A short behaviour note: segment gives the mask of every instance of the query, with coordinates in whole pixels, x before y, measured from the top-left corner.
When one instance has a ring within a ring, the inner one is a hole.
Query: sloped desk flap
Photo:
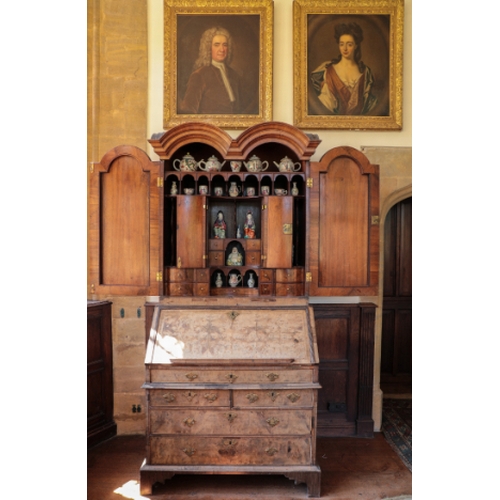
[[[145,362],[149,364],[180,364],[194,360],[202,360],[207,364],[226,361],[243,362],[253,361],[264,364],[268,361],[275,363],[306,365],[318,363],[318,356],[313,313],[309,306],[289,307],[215,307],[206,308],[157,306],[154,313]]]

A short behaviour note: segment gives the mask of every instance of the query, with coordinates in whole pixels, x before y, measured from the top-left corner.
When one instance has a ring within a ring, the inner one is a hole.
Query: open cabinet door
[[[89,182],[89,274],[91,294],[122,295],[162,295],[162,238],[163,182],[161,162],[152,162],[144,151],[134,146],[119,146],[105,154],[100,163],[92,165]]]
[[[199,196],[179,195],[177,198],[177,257],[176,264],[178,268],[205,268],[207,257],[206,242],[206,231],[207,205],[206,196]]]
[[[319,162],[310,162],[309,222],[309,292],[309,296],[378,296],[379,251],[379,169],[377,165],[372,165],[360,151],[350,147],[337,147],[327,152]]]
[[[263,199],[263,209],[261,213],[262,223],[262,246],[263,250],[262,267],[269,268],[292,268],[293,224],[293,197],[289,196],[270,196]]]

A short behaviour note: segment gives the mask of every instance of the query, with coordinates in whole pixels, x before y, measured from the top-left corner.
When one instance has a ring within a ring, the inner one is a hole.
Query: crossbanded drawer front
[[[302,296],[304,293],[304,287],[302,283],[276,283],[276,296]]]
[[[247,466],[256,465],[309,465],[312,461],[312,441],[310,437],[273,438],[269,437],[217,437],[175,436],[171,437],[161,436],[152,436],[151,439],[148,464],[155,465],[243,465]]]
[[[229,384],[236,387],[239,384],[269,384],[296,383],[304,383],[315,382],[313,370],[309,369],[285,370],[278,370],[270,368],[265,370],[234,370],[230,371],[210,370],[202,370],[197,368],[171,369],[161,369],[151,368],[151,382],[180,382]]]
[[[195,270],[191,269],[167,268],[167,276],[169,282],[192,282],[194,275],[194,271]]]
[[[171,390],[149,390],[149,405],[156,407],[182,407],[186,406],[193,407],[229,407],[230,403],[230,394],[228,390],[178,389]]]
[[[205,409],[151,409],[149,413],[150,429],[151,434],[171,434],[180,435],[184,434],[215,435],[224,435],[228,434],[242,436],[252,435],[256,436],[277,435],[310,435],[312,428],[312,411],[302,410],[269,409],[261,410],[239,410],[235,409],[215,410],[203,408]]]
[[[276,269],[276,282],[287,283],[302,282],[304,279],[304,268],[296,268],[294,269]]]
[[[237,408],[258,407],[313,407],[314,403],[314,398],[312,390],[280,389],[256,390],[239,390],[233,392],[233,406]]]
[[[168,283],[166,289],[167,287],[167,295],[174,296],[193,296],[193,283]]]

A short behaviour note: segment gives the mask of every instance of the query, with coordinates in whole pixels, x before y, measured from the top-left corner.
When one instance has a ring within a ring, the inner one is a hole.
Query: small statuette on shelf
[[[238,197],[241,192],[241,188],[238,186],[237,186],[236,182],[231,182],[230,185],[228,192],[231,197]]]
[[[217,288],[221,288],[223,283],[221,276],[221,273],[217,273],[216,280],[215,279],[215,284]]]
[[[176,182],[174,181],[171,186],[170,193],[172,195],[177,195],[178,191]]]
[[[251,239],[257,238],[256,237],[256,232],[255,228],[256,228],[255,222],[253,216],[253,214],[251,210],[249,210],[246,215],[246,220],[244,226],[244,238]]]
[[[226,223],[224,219],[224,214],[221,210],[217,214],[217,218],[213,226],[214,234],[214,238],[219,239],[224,239],[226,236],[226,231],[227,227]]]
[[[299,193],[299,189],[297,187],[297,182],[293,182],[293,188],[292,186],[291,192],[292,196],[297,196]]]
[[[255,282],[252,271],[251,273],[250,271],[249,276],[249,277],[247,281],[247,284],[249,288],[253,288],[255,286]]]
[[[238,251],[237,247],[233,247],[233,248],[228,257],[227,260],[226,264],[229,266],[239,266],[243,265],[243,260],[242,256]]]
[[[241,230],[239,225],[238,224],[236,234],[236,238],[242,238],[242,235]]]

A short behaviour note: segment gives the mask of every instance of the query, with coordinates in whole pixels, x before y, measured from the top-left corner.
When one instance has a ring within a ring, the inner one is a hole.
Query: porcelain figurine
[[[224,219],[224,214],[222,211],[218,211],[217,216],[217,218],[213,226],[214,234],[214,238],[219,239],[224,239],[226,236],[227,225]]]
[[[249,210],[246,215],[246,220],[244,226],[244,238],[251,239],[257,238],[256,237],[256,227],[252,212],[253,211]]]
[[[230,185],[228,192],[231,197],[237,197],[241,192],[241,188],[238,186],[237,186],[236,182],[231,182]]]
[[[227,260],[226,264],[229,266],[239,266],[243,265],[243,258],[236,247],[233,247],[233,248],[228,257]]]
[[[297,186],[297,182],[293,182],[293,187],[292,185],[291,193],[293,196],[297,196],[299,194],[299,190]]]
[[[255,286],[255,282],[252,271],[251,273],[250,271],[249,276],[249,277],[247,281],[247,284],[249,288],[253,288]]]
[[[223,283],[222,276],[221,278],[221,273],[217,273],[216,280],[215,279],[215,284],[217,288],[221,288]]]
[[[170,190],[170,194],[173,195],[177,195],[178,191],[176,181],[172,182],[172,185]]]

